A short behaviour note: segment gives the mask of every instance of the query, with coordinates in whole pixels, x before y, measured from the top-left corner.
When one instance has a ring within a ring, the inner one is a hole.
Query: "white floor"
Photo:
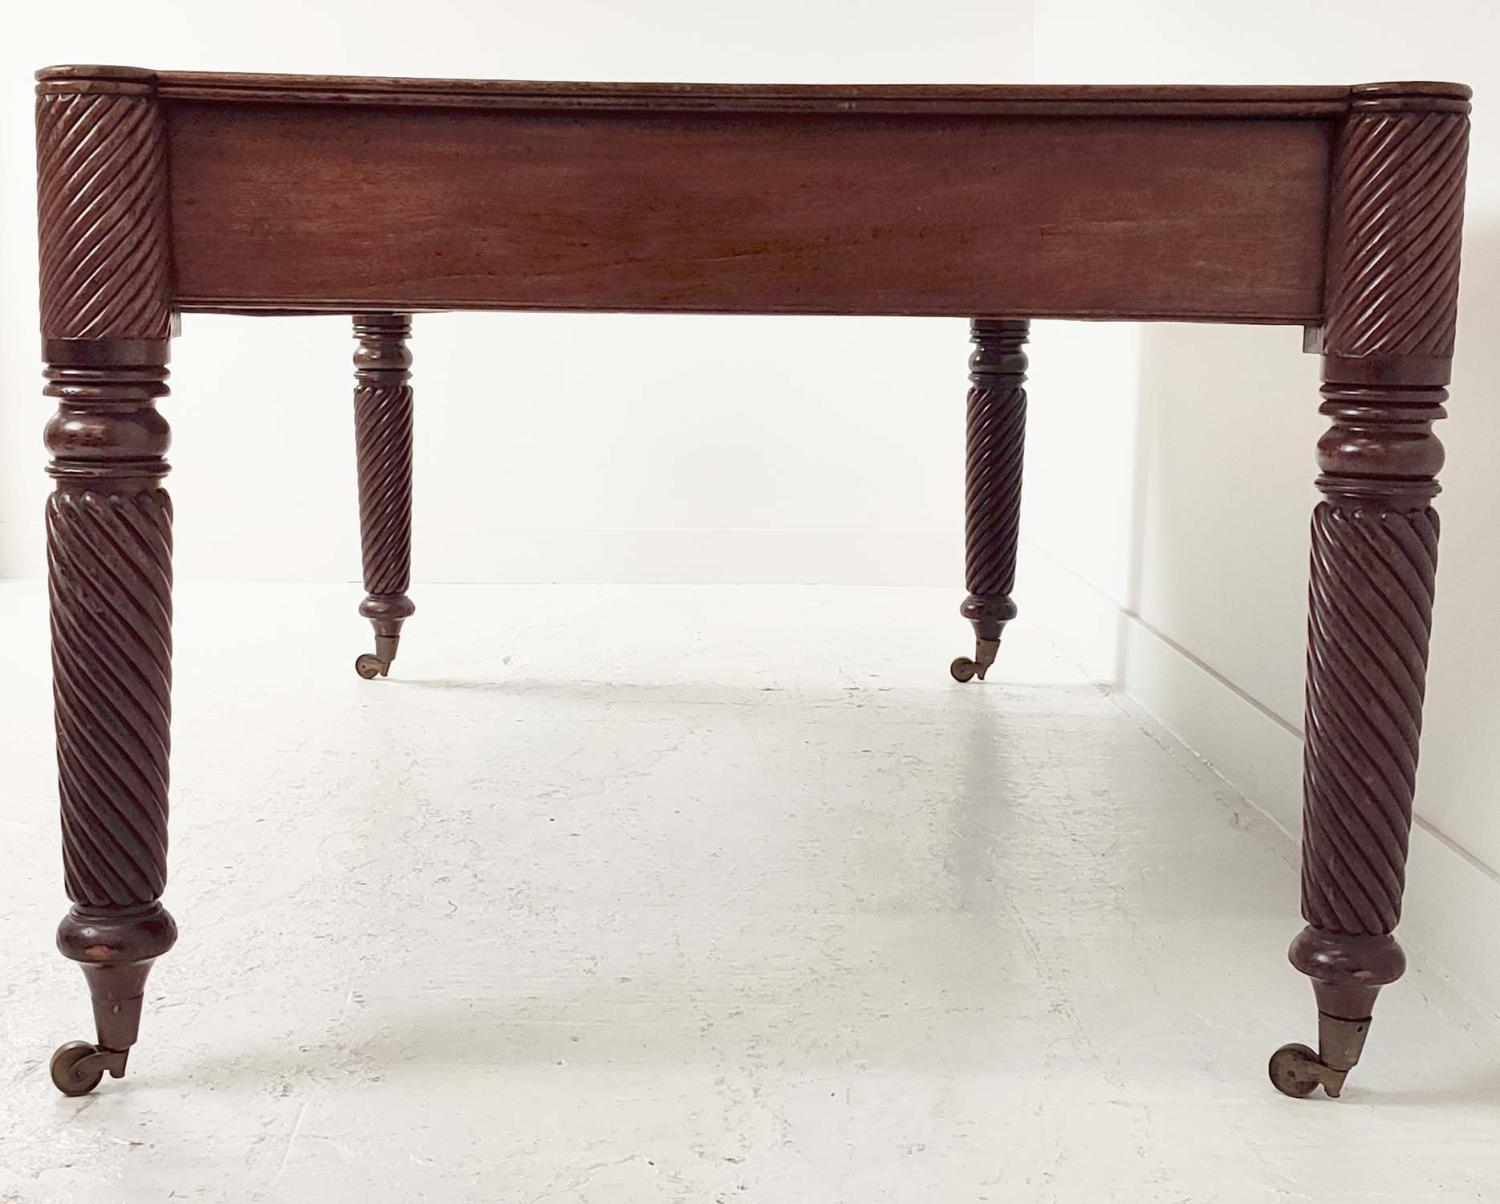
[[[190,586],[179,589],[173,879],[167,897],[183,936],[152,976],[153,997],[128,1077],[78,1101],[54,1094],[45,1060],[60,1040],[89,1036],[83,977],[50,948],[60,913],[42,589],[0,584],[0,720],[7,777],[0,827],[0,1200],[695,1202],[1481,1201],[1500,1197],[1500,1042],[1421,961],[1383,1000],[1366,1058],[1341,1101],[1289,1101],[1272,1092],[1263,1065],[1276,1044],[1314,1037],[1312,993],[1283,957],[1298,920],[1293,845],[1131,704],[1089,685],[1047,641],[1045,615],[1020,620],[990,683],[954,685],[945,664],[968,646],[953,591],[783,588],[423,588],[393,679],[366,683],[350,667],[368,642],[355,587]]]

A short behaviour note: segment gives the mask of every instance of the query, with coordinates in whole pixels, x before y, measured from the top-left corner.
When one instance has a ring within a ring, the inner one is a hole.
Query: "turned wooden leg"
[[[1432,503],[1444,454],[1431,424],[1443,416],[1453,343],[1468,105],[1418,96],[1370,99],[1343,130],[1337,168],[1321,410],[1333,423],[1318,445],[1322,500],[1313,515],[1305,737],[1302,911],[1308,925],[1290,946],[1291,963],[1312,978],[1319,1014],[1319,1049],[1285,1045],[1270,1060],[1271,1081],[1287,1095],[1306,1096],[1320,1086],[1336,1098],[1363,1048],[1377,994],[1402,974],[1405,958],[1393,934],[1400,915],[1416,776],[1439,529]]]
[[[153,961],[173,946],[176,926],[160,902],[166,877],[171,649],[171,503],[163,485],[170,432],[154,405],[164,393],[171,321],[165,195],[165,136],[149,73],[101,67],[98,79],[55,81],[39,87],[37,118],[43,343],[48,393],[58,405],[45,433],[55,487],[46,507],[53,670],[65,884],[74,905],[58,929],[58,948],[82,966],[92,997],[97,1040],[64,1044],[52,1058],[52,1081],[69,1096],[87,1093],[108,1073],[120,1078],[138,1034],[145,983]]]
[[[57,748],[66,890],[75,904],[58,929],[58,949],[82,965],[93,998],[97,1043],[70,1042],[55,1053],[51,1073],[58,1088],[70,1095],[90,1092],[106,1071],[119,1078],[138,1033],[144,986],[152,961],[173,946],[176,926],[159,901],[166,879],[171,651],[171,502],[161,483],[169,431],[152,403],[166,392],[164,364],[54,364],[49,367],[47,393],[60,401],[47,436],[56,486],[46,510]],[[120,346],[101,342],[90,350],[129,358]]]
[[[1011,597],[1014,582],[1018,541],[1026,400],[1024,384],[1028,361],[1023,349],[1029,334],[1029,321],[1014,319],[974,319],[971,324],[970,388],[967,401],[966,446],[966,596],[960,613],[972,622],[976,639],[976,656],[955,658],[949,669],[956,680],[966,682],[977,676],[982,680],[996,657],[1003,629],[1018,611]]]
[[[356,378],[355,419],[364,583],[367,593],[359,612],[371,621],[375,635],[375,654],[361,654],[355,668],[364,679],[387,675],[397,652],[402,624],[416,609],[406,593],[410,577],[413,417],[413,393],[409,384],[411,357],[406,341],[410,334],[410,316],[402,314],[367,314],[354,317]]]

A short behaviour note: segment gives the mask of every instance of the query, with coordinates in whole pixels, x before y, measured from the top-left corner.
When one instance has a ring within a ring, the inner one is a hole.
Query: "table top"
[[[1460,170],[1470,90],[1456,83],[1410,82],[1328,86],[779,85],[448,80],[154,71],[131,67],[56,66],[37,73],[42,197],[78,195],[76,212],[44,205],[63,301],[87,316],[97,290],[84,265],[97,234],[93,193],[113,188],[129,221],[155,227],[152,331],[165,329],[168,312],[404,312],[452,309],[987,316],[1259,322],[1317,325],[1326,317],[1330,255],[1344,253],[1329,232],[1339,188],[1374,185],[1371,214],[1441,203],[1444,222],[1461,208]],[[1397,195],[1367,170],[1370,155],[1412,165],[1423,187]],[[150,208],[126,187],[156,171]],[[84,136],[110,152],[73,155]]]
[[[1465,105],[1472,91],[1462,84],[1426,81],[1327,86],[908,84],[762,84],[524,81],[158,71],[118,66],[63,65],[37,71],[40,87],[64,86],[71,91],[86,90],[90,80],[115,88],[135,83],[166,99],[563,110],[700,110],[716,112],[810,112],[884,114],[1075,116],[1313,117],[1338,115],[1365,104],[1385,104],[1399,98]]]

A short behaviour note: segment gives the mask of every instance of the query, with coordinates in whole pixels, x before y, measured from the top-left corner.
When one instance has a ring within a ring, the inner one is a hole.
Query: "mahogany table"
[[[1453,347],[1470,90],[1441,82],[1340,87],[833,87],[522,83],[178,73],[74,65],[40,71],[37,108],[41,310],[54,490],[46,508],[63,853],[71,909],[58,930],[60,951],[81,964],[93,998],[98,1042],[64,1044],[51,1063],[56,1086],[75,1095],[125,1071],[151,963],[174,944],[175,924],[161,904],[167,851],[171,580],[168,426],[157,410],[179,312],[351,312],[357,337],[355,406],[365,583],[376,648],[356,665],[365,678],[389,672],[408,600],[412,419],[406,340],[414,310],[503,309],[967,316],[973,320],[967,422],[967,599],[977,650],[952,666],[958,679],[983,678],[1012,616],[1028,318],[1161,319],[1300,325],[1323,364],[1320,500],[1312,519],[1301,931],[1290,960],[1314,981],[1320,1050],[1288,1045],[1271,1057],[1270,1078],[1283,1093],[1337,1095],[1361,1051],[1377,993],[1404,970],[1396,939],[1411,816],[1437,547],[1438,437]]]

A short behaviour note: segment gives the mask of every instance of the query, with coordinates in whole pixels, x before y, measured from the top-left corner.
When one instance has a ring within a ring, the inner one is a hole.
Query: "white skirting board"
[[[1023,620],[1037,619],[1058,634],[1061,647],[1078,650],[1091,676],[1120,688],[1178,736],[1251,804],[1268,816],[1286,836],[1292,855],[1300,826],[1302,736],[1138,616],[1128,612],[1040,548],[1029,546],[1024,551],[1024,570],[1016,592]],[[1487,1018],[1500,1018],[1500,960],[1493,956],[1489,940],[1473,940],[1476,917],[1500,915],[1500,875],[1420,818],[1420,770],[1417,819],[1413,830],[1403,917],[1398,935],[1411,960],[1419,960],[1450,980],[1457,991]],[[1048,601],[1048,614],[1036,615],[1025,606],[1028,593]],[[1019,621],[1012,638],[1023,638]]]

